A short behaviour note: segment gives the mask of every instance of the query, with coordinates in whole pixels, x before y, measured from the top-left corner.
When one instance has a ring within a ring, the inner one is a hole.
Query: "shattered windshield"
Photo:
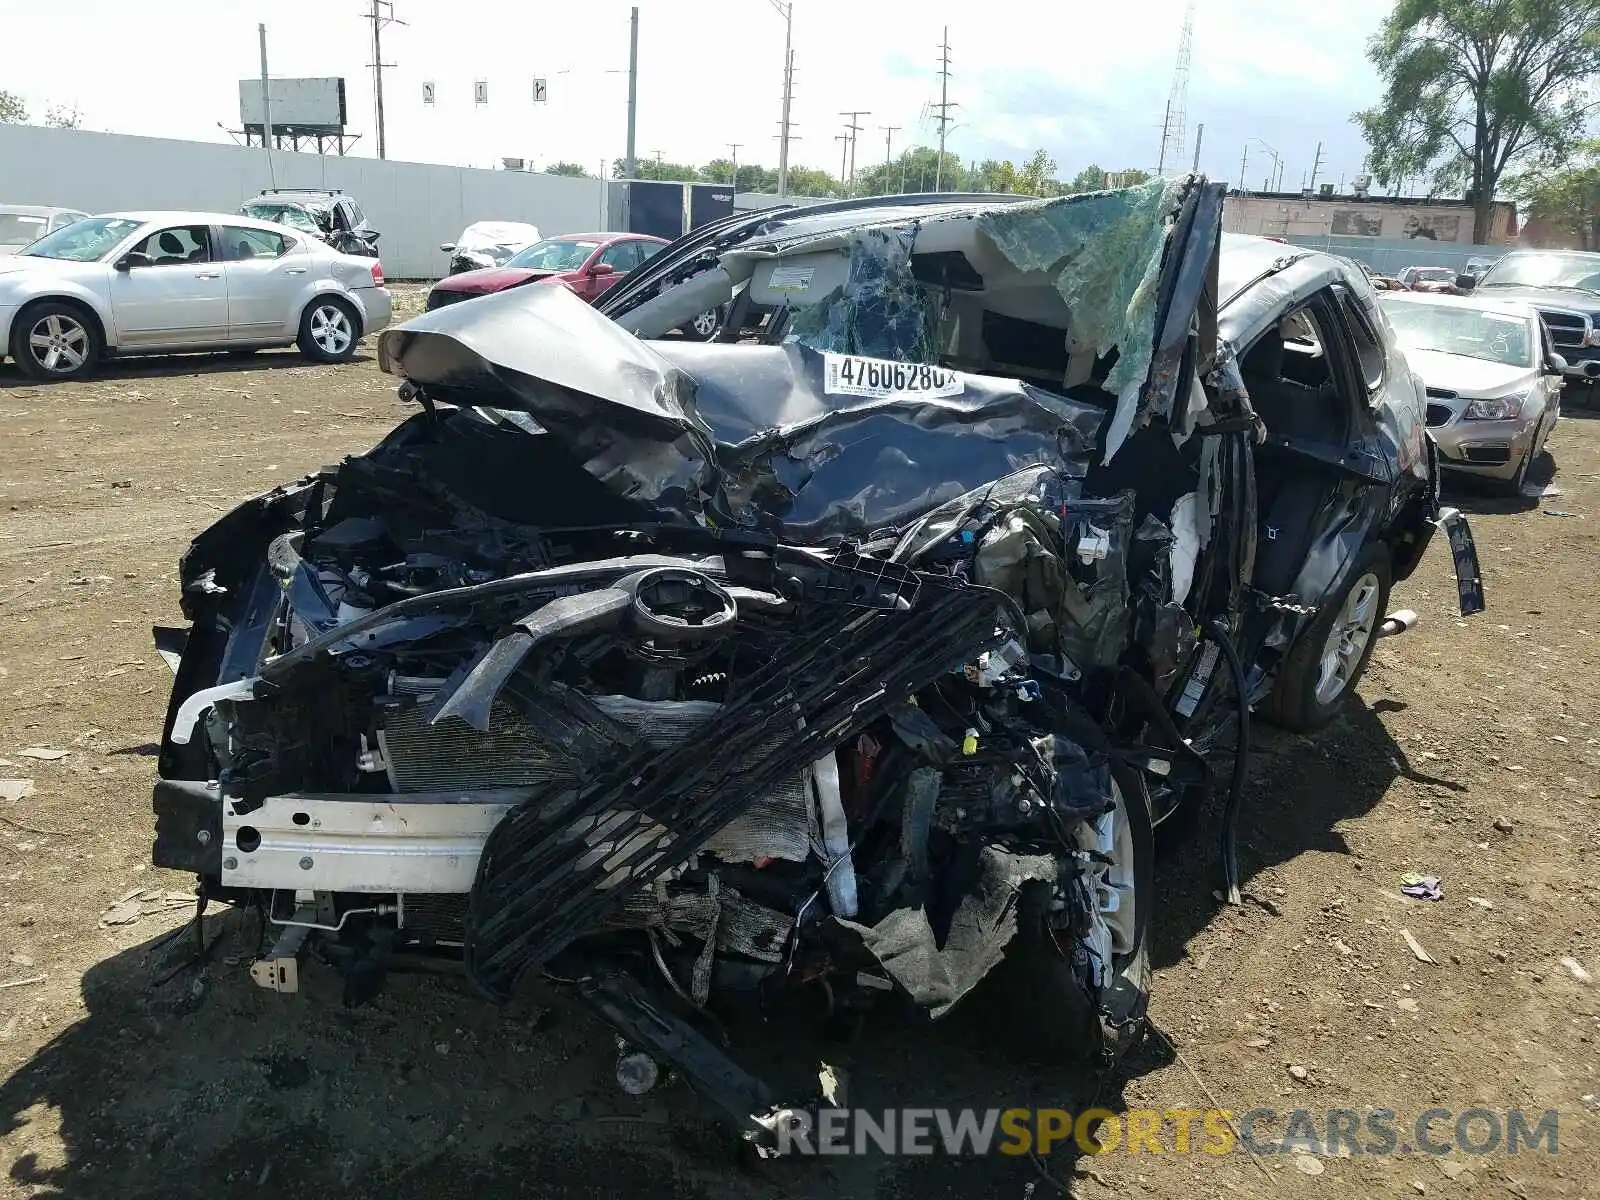
[[[141,221],[123,218],[103,217],[83,220],[64,227],[34,242],[21,252],[25,256],[83,262],[96,261],[112,251],[128,236],[141,226]]]
[[[318,224],[304,209],[297,205],[282,203],[251,203],[243,206],[242,214],[257,219],[281,224],[314,235],[320,234],[321,230]]]
[[[1435,351],[1519,367],[1533,367],[1533,340],[1530,317],[1509,313],[1497,313],[1456,305],[1428,304],[1412,301],[1387,299],[1380,302],[1403,347],[1409,350]]]
[[[1570,288],[1600,293],[1600,255],[1556,253],[1513,253],[1502,258],[1482,276],[1478,287],[1515,286],[1537,286]]]
[[[572,270],[581,267],[595,249],[599,246],[600,242],[562,239],[546,239],[524,249],[511,257],[504,265],[511,267],[544,270]]]

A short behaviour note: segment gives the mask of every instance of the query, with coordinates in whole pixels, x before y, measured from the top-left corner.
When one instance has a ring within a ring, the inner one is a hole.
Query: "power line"
[[[940,73],[941,83],[941,101],[936,105],[930,106],[938,109],[939,136],[938,157],[936,168],[935,191],[942,191],[942,170],[945,154],[946,134],[952,119],[949,114],[950,109],[959,105],[948,100],[948,91],[950,55],[950,47],[948,37],[948,26],[944,26],[941,47]]]
[[[372,61],[369,65],[373,72],[377,143],[377,154],[380,159],[386,158],[385,124],[383,90],[383,71],[398,64],[384,62],[382,57],[381,30],[391,24],[407,24],[394,16],[393,3],[388,0],[371,0],[371,10],[363,17],[372,23]]]

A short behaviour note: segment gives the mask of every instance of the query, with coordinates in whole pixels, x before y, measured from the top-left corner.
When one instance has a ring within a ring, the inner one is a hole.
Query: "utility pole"
[[[778,195],[782,197],[788,194],[788,167],[791,126],[791,106],[793,86],[792,18],[793,14],[793,0],[769,0],[776,11],[785,19],[784,73],[780,125],[780,136],[778,178]]]
[[[1199,167],[1199,162],[1204,131],[1204,123],[1199,123],[1197,127],[1192,168],[1192,173],[1198,173]]]
[[[835,140],[841,141],[841,169],[840,178],[842,192],[847,188],[846,170],[850,139],[849,132],[835,136]]]
[[[371,0],[371,8],[366,17],[372,24],[372,62],[377,142],[377,154],[380,159],[386,158],[386,145],[383,88],[383,71],[398,64],[383,62],[381,44],[381,30],[389,24],[406,24],[393,16],[393,4],[388,0]]]
[[[1324,144],[1319,141],[1310,175],[1309,188],[1315,191],[1317,177],[1319,173],[1322,160]]]
[[[664,178],[663,161],[663,152],[658,149],[652,152],[656,160],[655,179],[660,180]]]
[[[733,190],[737,193],[737,151],[743,145],[738,143],[729,143],[732,154],[731,163],[732,161],[731,179]]]
[[[864,110],[853,110],[839,113],[850,118],[845,127],[848,131],[849,138],[848,147],[848,176],[846,182],[846,195],[853,194],[855,167],[855,152],[857,136],[862,127],[858,123],[859,116],[871,114]]]
[[[1245,190],[1246,172],[1248,164],[1249,143],[1245,143],[1243,154],[1241,160],[1241,168],[1239,189],[1241,192]]]
[[[944,26],[941,47],[940,74],[941,80],[941,101],[935,107],[940,111],[937,119],[939,126],[938,157],[936,167],[935,191],[942,191],[942,170],[945,151],[947,130],[950,123],[949,109],[958,105],[948,100],[948,90],[950,54],[950,47],[948,37],[948,26]]]
[[[273,131],[271,115],[266,33],[266,27],[263,23],[258,25],[263,112],[263,147],[266,155],[269,172],[269,186],[275,187],[275,174],[272,153]]]
[[[637,169],[636,148],[636,121],[637,99],[639,9],[635,5],[631,10],[630,25],[630,47],[625,169],[624,178],[635,178]]]
[[[886,148],[885,165],[887,169],[892,164],[892,139],[893,133],[899,131],[901,127],[893,126],[884,126],[880,127],[886,134]]]

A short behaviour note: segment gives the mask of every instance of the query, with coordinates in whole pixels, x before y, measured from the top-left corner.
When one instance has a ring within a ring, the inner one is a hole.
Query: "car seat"
[[[173,259],[181,261],[185,258],[185,252],[181,242],[173,231],[169,230],[161,233],[158,239],[158,246],[163,259]]]

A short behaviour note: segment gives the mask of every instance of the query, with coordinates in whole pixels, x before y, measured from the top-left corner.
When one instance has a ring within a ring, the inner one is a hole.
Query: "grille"
[[[1549,329],[1554,344],[1559,347],[1575,348],[1583,346],[1587,329],[1587,323],[1583,317],[1577,314],[1558,311],[1540,310],[1540,314]]]
[[[1453,411],[1445,404],[1427,404],[1426,422],[1428,426],[1436,426],[1445,424],[1453,417]]]

